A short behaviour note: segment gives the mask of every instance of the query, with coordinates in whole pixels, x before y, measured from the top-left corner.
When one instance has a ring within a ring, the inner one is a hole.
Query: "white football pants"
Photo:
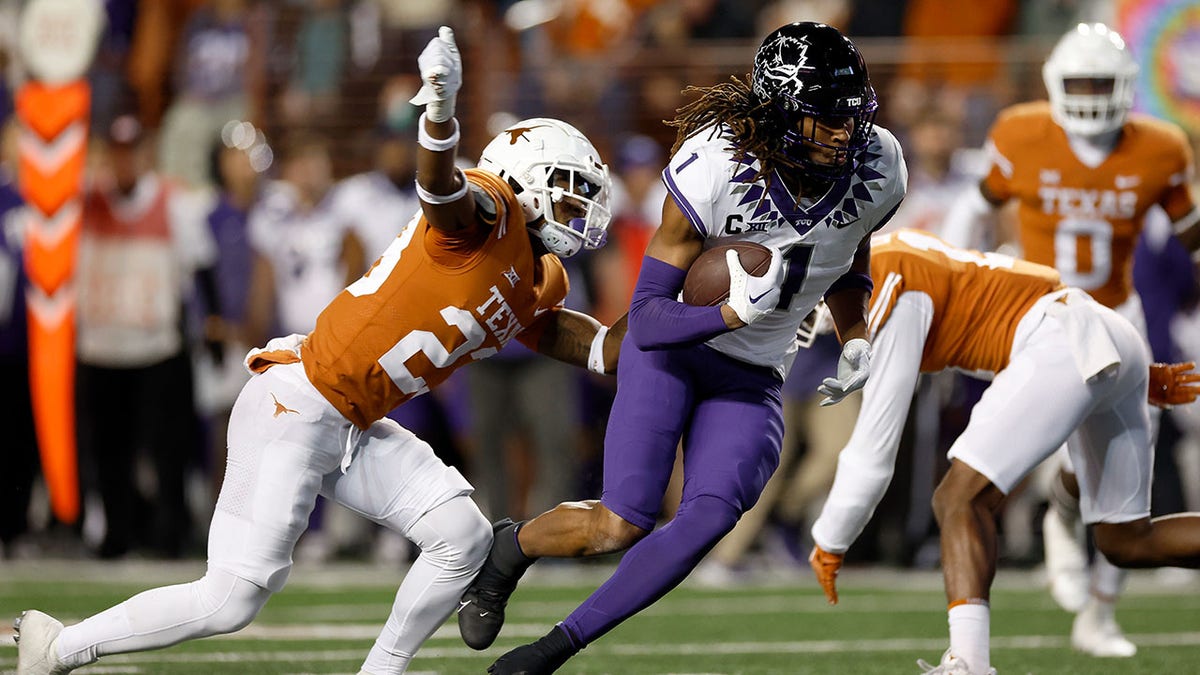
[[[418,648],[448,617],[486,557],[492,538],[490,525],[469,497],[471,487],[460,474],[437,459],[428,445],[392,421],[384,419],[360,433],[310,385],[300,364],[274,366],[245,385],[230,417],[228,468],[209,532],[209,570],[196,582],[150,590],[62,631],[57,644],[58,655],[71,666],[84,665],[103,655],[161,648],[186,640],[236,631],[251,622],[273,592],[282,589],[291,567],[291,556],[319,493],[409,538],[422,550],[398,589],[391,613],[361,669],[373,675],[402,674]]]

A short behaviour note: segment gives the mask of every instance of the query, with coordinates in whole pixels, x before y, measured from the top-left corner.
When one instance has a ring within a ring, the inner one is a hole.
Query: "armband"
[[[461,180],[461,187],[448,195],[438,195],[428,191],[420,184],[419,179],[415,182],[417,195],[423,202],[435,205],[439,205],[452,203],[460,199],[468,193],[470,184],[467,178],[461,169],[455,169]]]

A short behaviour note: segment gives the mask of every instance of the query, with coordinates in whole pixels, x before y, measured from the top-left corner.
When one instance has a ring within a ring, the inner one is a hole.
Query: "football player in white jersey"
[[[758,49],[751,77],[703,89],[675,120],[679,138],[663,178],[668,190],[661,225],[648,247],[630,309],[629,336],[622,346],[617,393],[606,434],[603,499],[563,504],[527,522],[498,527],[488,562],[464,597],[458,625],[467,644],[481,649],[491,644],[501,628],[505,605],[521,574],[536,558],[587,556],[629,549],[611,578],[546,637],[505,654],[488,671],[494,674],[551,673],[578,651],[675,587],[755,502],[778,463],[782,435],[781,384],[794,355],[797,328],[822,296],[830,306],[843,346],[836,377],[827,378],[821,388],[829,405],[864,385],[870,369],[865,315],[870,292],[869,235],[885,223],[903,198],[907,175],[898,143],[889,132],[872,124],[878,102],[856,46],[831,26],[807,22],[786,25],[769,35]],[[721,306],[693,307],[676,301],[689,267],[705,249],[734,241],[760,242],[774,251],[765,276],[747,276],[734,253],[727,258],[731,277],[729,301]],[[684,485],[681,505],[671,523],[653,531],[680,438],[684,439]]]

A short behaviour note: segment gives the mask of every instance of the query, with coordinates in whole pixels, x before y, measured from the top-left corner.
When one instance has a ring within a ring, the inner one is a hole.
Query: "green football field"
[[[831,609],[807,575],[777,575],[752,585],[716,589],[689,582],[588,648],[559,672],[596,674],[724,674],[807,673],[836,674],[917,673],[916,658],[936,661],[947,645],[944,605],[938,573],[893,572],[851,568],[842,573],[842,603]],[[216,674],[354,674],[388,612],[400,570],[347,565],[296,569],[287,588],[273,599],[253,625],[235,635],[189,643],[158,652],[112,656],[78,673]],[[1002,674],[1200,673],[1200,581],[1163,585],[1153,573],[1135,573],[1117,616],[1141,652],[1131,660],[1099,660],[1072,653],[1068,643],[1071,616],[1056,608],[1032,573],[1001,571],[993,598],[993,664]],[[60,562],[0,563],[0,616],[15,616],[22,608],[37,607],[71,623],[149,586],[188,581],[203,573],[198,564]],[[424,674],[480,673],[506,649],[541,636],[591,591],[610,570],[603,566],[552,565],[535,568],[510,605],[508,623],[495,647],[477,653],[462,645],[452,619],[423,648],[409,672]],[[6,637],[0,647],[0,671],[13,672],[17,651]],[[9,632],[8,620],[0,620],[0,633]]]

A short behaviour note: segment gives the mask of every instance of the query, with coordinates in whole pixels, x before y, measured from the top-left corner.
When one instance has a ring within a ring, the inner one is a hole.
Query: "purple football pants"
[[[684,440],[684,481],[681,505],[674,519],[637,543],[626,553],[613,575],[562,623],[578,646],[584,646],[650,604],[676,586],[755,503],[778,464],[783,431],[780,381],[771,370],[737,361],[703,345],[645,352],[626,339],[621,348],[617,389],[605,440],[603,505],[629,522],[645,530],[653,529],[673,467],[678,439]]]

